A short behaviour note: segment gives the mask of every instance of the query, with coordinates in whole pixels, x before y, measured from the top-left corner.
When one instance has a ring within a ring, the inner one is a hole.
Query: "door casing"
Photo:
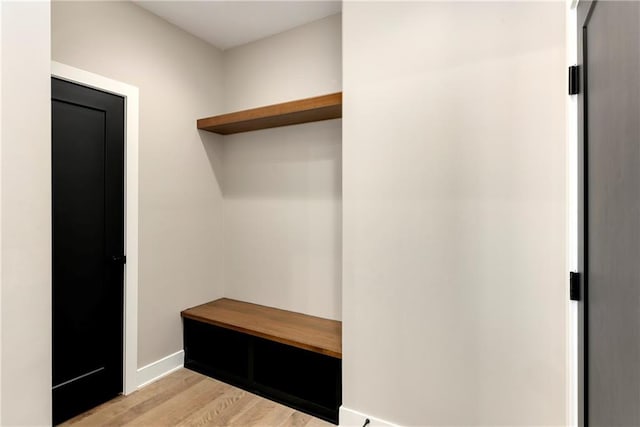
[[[138,184],[139,91],[137,87],[67,65],[52,60],[51,67],[51,76],[81,85],[124,97],[125,102],[125,253],[127,259],[124,269],[124,293],[123,394],[127,395],[133,392],[138,388],[137,378],[137,354],[138,340],[137,336],[138,318]]]
[[[578,193],[579,189],[578,118],[578,100],[576,95],[567,95],[567,151],[568,189],[567,252],[569,271],[578,271],[578,257],[579,197]],[[569,300],[569,274],[566,275],[566,300],[568,305],[567,348],[568,355],[567,370],[567,424],[571,426],[578,426],[579,393],[578,374],[578,302]],[[577,51],[578,47],[577,32],[577,7],[579,0],[573,0],[566,5],[566,25],[567,67],[577,64]]]

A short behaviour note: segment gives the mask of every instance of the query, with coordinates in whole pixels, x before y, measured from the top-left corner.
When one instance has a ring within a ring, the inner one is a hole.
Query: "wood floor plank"
[[[182,387],[182,383],[199,378],[199,375],[187,369],[181,369],[156,382],[152,383],[128,396],[120,396],[114,399],[88,411],[62,424],[62,426],[96,426],[101,425],[115,418],[137,405],[169,389],[173,394],[177,394]]]
[[[295,412],[294,410],[278,403],[264,399],[258,397],[259,401],[250,411],[246,411],[234,420],[234,424],[245,426],[277,426],[287,419],[291,414]]]
[[[278,427],[305,427],[310,422],[313,417],[309,415],[295,411]]]
[[[218,418],[207,425],[211,426],[224,426],[237,425],[236,420],[246,412],[249,410],[253,409],[260,400],[259,397],[250,393],[246,393],[242,398],[232,405],[228,407],[226,411],[220,413]]]
[[[220,396],[211,401],[178,424],[178,426],[187,426],[192,427],[208,425],[214,425],[213,423],[217,421],[221,414],[248,394],[248,393],[240,389],[233,388],[233,389],[228,390]]]
[[[154,410],[146,412],[128,424],[130,426],[176,426],[189,416],[212,400],[224,394],[228,387],[226,384],[210,379],[206,378],[204,380],[196,384],[186,392],[177,394],[165,402],[157,406]]]
[[[147,412],[155,409],[164,402],[168,400],[177,394],[186,391],[203,380],[202,378],[194,376],[195,377],[188,377],[181,383],[172,388],[163,390],[140,403],[130,408],[126,411],[104,423],[103,426],[121,426],[126,425]]]
[[[277,403],[186,369],[181,369],[128,396],[121,396],[95,408],[63,424],[63,426],[85,427],[106,426],[148,426],[152,427],[175,426],[195,427],[204,426],[243,426],[330,427],[330,424]]]
[[[325,421],[312,417],[309,421],[305,426],[306,427],[324,427],[333,426],[333,425]]]

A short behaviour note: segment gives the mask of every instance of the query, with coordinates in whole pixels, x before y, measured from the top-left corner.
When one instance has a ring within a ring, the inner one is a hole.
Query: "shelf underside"
[[[342,117],[342,92],[283,103],[236,112],[201,119],[197,120],[197,128],[224,135],[257,130],[312,122],[340,118]]]

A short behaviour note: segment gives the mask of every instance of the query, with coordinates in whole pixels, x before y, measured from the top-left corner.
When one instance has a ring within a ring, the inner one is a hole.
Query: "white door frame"
[[[137,389],[137,341],[138,305],[138,146],[139,124],[139,91],[137,87],[57,62],[51,61],[51,76],[57,78],[76,83],[120,96],[125,97],[125,247],[126,263],[124,267],[124,295],[123,392],[126,396]]]
[[[568,200],[567,219],[568,261],[569,271],[578,271],[578,215],[579,211],[578,200],[578,156],[578,109],[577,96],[566,96],[566,110],[567,172],[567,190]],[[578,380],[579,376],[578,369],[578,301],[570,301],[568,293],[569,286],[567,273],[565,285],[566,291],[566,300],[568,305],[567,318],[567,395],[566,403],[567,413],[567,426],[574,427],[578,426],[578,405],[579,387]],[[566,26],[566,67],[577,64],[577,6],[580,0],[565,0]]]

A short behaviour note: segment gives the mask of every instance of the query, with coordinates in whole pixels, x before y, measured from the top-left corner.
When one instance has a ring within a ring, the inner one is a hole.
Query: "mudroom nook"
[[[229,299],[222,298],[183,311],[185,367],[227,382],[337,424],[342,393],[342,322]],[[342,93],[340,92],[220,115],[197,120],[197,128],[222,135],[232,134],[341,118],[342,114]]]

